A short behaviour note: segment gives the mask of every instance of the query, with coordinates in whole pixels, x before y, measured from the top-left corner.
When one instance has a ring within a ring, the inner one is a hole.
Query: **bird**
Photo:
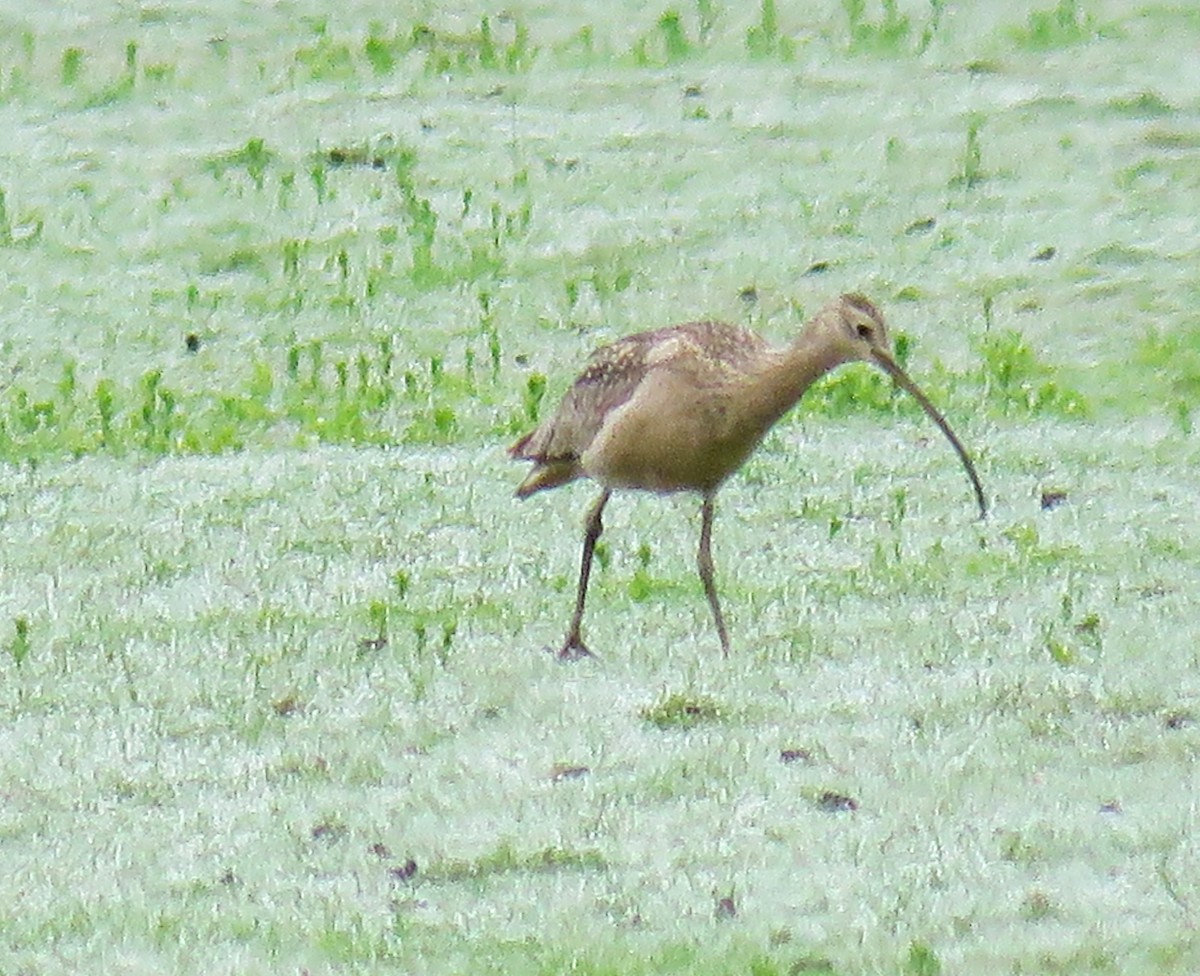
[[[715,495],[723,483],[742,466],[774,424],[824,375],[844,364],[861,361],[875,365],[916,400],[953,446],[970,481],[982,520],[988,512],[985,493],[971,457],[942,414],[895,360],[882,312],[863,294],[845,293],[825,306],[803,325],[791,344],[780,349],[746,328],[717,321],[694,321],[630,335],[596,349],[552,415],[509,447],[510,458],[534,463],[514,494],[521,499],[587,477],[602,488],[587,515],[574,612],[557,658],[568,661],[594,656],[582,639],[583,616],[595,546],[603,530],[602,514],[614,490],[634,489],[658,493],[693,492],[701,497],[701,525],[696,564],[724,656],[730,655],[730,643],[715,583],[711,546]]]

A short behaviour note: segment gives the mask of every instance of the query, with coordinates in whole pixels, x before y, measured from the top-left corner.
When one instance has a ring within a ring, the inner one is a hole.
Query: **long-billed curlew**
[[[698,569],[725,656],[729,654],[729,641],[713,577],[711,538],[716,490],[746,460],[773,424],[824,374],[847,362],[864,361],[877,365],[916,399],[953,445],[972,484],[982,518],[986,513],[986,499],[972,460],[944,418],[893,358],[882,314],[863,295],[846,294],[819,311],[788,348],[775,349],[751,331],[719,322],[694,322],[631,335],[596,350],[552,416],[508,449],[513,459],[534,461],[534,466],[515,492],[520,498],[588,476],[603,487],[587,518],[575,609],[559,658],[568,660],[590,655],[580,636],[594,547],[602,531],[602,512],[614,489],[623,488],[660,492],[695,491],[703,497]]]

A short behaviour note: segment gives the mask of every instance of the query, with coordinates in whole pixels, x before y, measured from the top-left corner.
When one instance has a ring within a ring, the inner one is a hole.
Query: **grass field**
[[[0,8],[0,841],[0,973],[830,974],[1190,974],[1200,971],[1200,443],[1200,16],[1190,3],[1039,0],[1002,4],[853,0],[510,5],[223,3],[104,3]],[[708,315],[749,324],[783,343],[819,305],[855,289],[883,306],[904,359],[976,456],[994,511],[981,523],[954,455],[914,404],[863,365],[843,370],[816,387],[719,496],[714,548],[735,653],[722,661],[693,565],[700,509],[694,498],[617,495],[609,507],[586,627],[596,660],[561,666],[547,653],[568,623],[589,486],[515,502],[506,445],[554,404],[591,348],[620,334]]]

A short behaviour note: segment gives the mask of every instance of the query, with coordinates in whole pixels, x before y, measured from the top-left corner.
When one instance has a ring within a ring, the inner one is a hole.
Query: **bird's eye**
[[[856,328],[857,334],[859,338],[865,341],[868,341],[872,339],[874,334],[874,330],[871,325],[864,323],[860,323]]]

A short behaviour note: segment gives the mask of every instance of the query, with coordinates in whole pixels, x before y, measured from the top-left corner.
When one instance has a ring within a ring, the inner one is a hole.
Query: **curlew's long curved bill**
[[[871,352],[874,362],[888,374],[903,389],[915,398],[929,417],[941,430],[954,448],[960,459],[972,484],[982,519],[987,513],[987,504],[981,483],[973,463],[966,450],[941,413],[889,354],[881,349],[873,348]]]

